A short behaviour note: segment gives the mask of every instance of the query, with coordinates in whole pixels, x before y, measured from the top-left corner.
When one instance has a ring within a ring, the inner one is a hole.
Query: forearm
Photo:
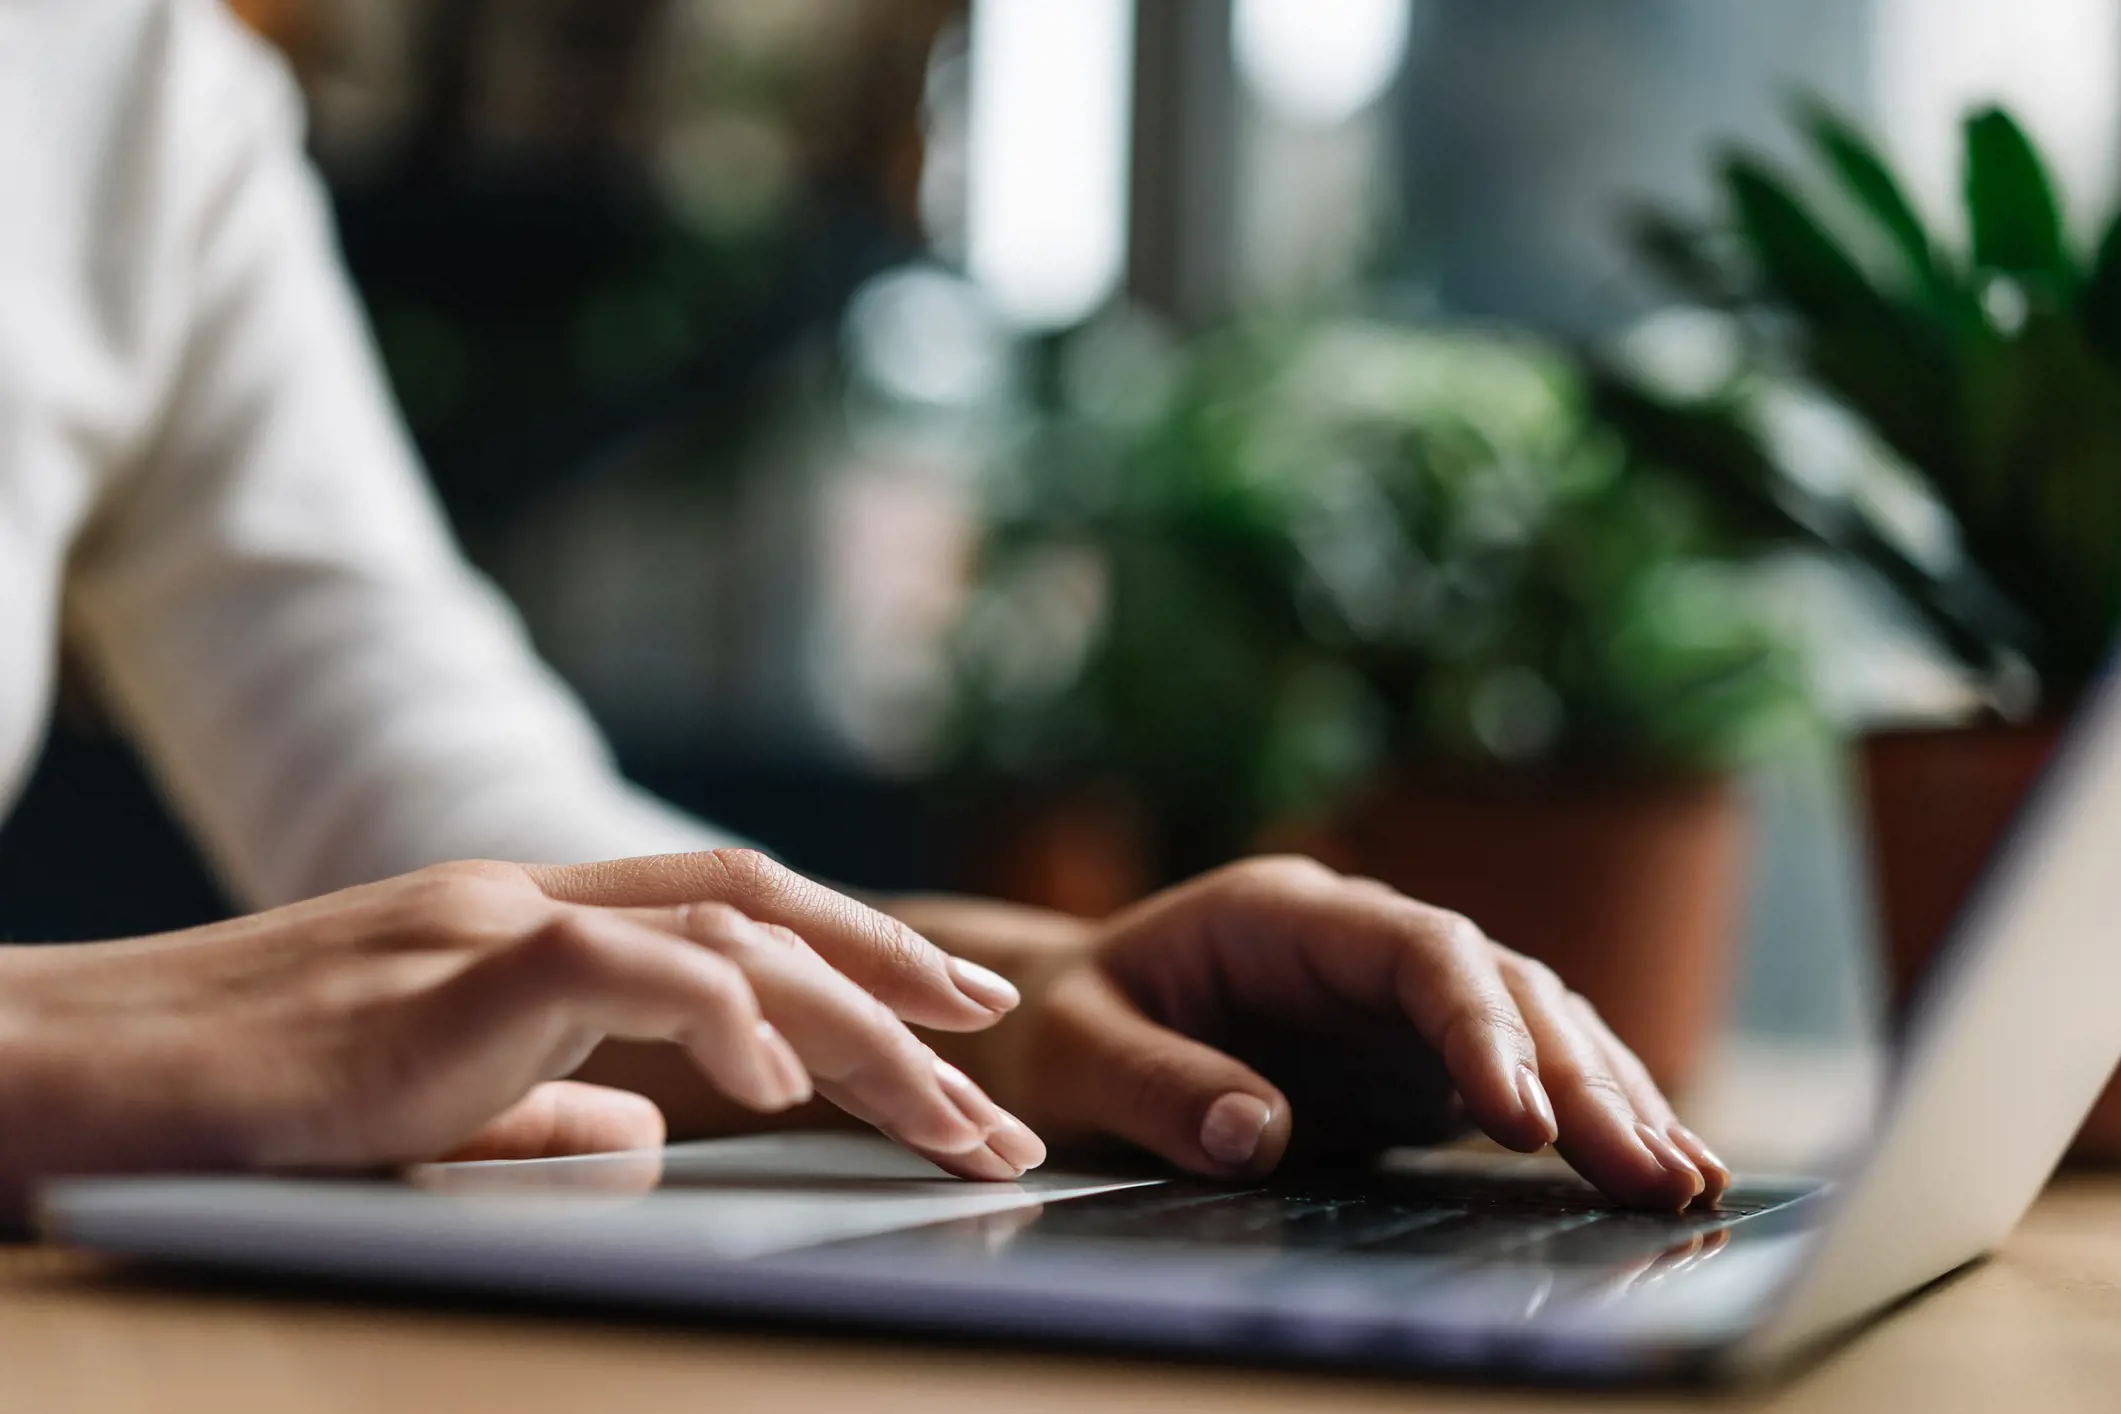
[[[185,1029],[183,1016],[149,999],[159,954],[170,952],[188,935],[181,933],[106,942],[0,946],[0,1239],[22,1231],[39,1181],[54,1175],[225,1169],[242,1165],[245,1150],[210,1108],[193,1102],[212,1056],[171,1043]],[[137,1064],[143,1041],[156,1052],[156,1065]]]

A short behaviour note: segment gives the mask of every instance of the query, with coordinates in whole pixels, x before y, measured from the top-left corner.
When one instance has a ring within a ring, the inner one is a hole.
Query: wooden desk
[[[0,1411],[206,1414],[383,1414],[484,1409],[540,1414],[849,1410],[867,1414],[1040,1414],[1044,1411],[1336,1411],[1727,1410],[1923,1414],[2007,1409],[2063,1414],[2121,1409],[2121,1176],[2061,1179],[2000,1257],[1924,1298],[1792,1383],[1762,1393],[1588,1398],[1482,1391],[1325,1376],[1162,1366],[1155,1363],[830,1337],[730,1333],[699,1325],[611,1321],[583,1315],[495,1314],[154,1284],[101,1261],[46,1249],[0,1249]]]

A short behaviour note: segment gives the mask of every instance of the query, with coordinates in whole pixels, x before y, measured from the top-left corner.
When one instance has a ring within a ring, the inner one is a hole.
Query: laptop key
[[[1099,1203],[1096,1199],[1056,1205],[1042,1214],[1034,1233],[1036,1240],[1120,1240],[1218,1248],[1270,1249],[1335,1252],[1462,1218],[1467,1210],[1458,1206],[1415,1207],[1325,1195],[1307,1197],[1280,1191],[1253,1190],[1189,1195],[1169,1201]]]
[[[1491,1259],[1499,1264],[1578,1268],[1618,1267],[1718,1240],[1727,1229],[1745,1219],[1743,1214],[1719,1213],[1694,1219],[1688,1215],[1606,1214],[1588,1222],[1542,1234],[1535,1239],[1495,1254]]]
[[[1501,1209],[1462,1211],[1450,1219],[1352,1244],[1344,1250],[1365,1255],[1471,1262],[1486,1261],[1599,1220],[1599,1212],[1551,1214]]]

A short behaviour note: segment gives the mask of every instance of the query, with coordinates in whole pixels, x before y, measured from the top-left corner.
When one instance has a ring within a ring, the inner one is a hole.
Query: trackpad
[[[408,1173],[415,1187],[463,1202],[464,1215],[475,1220],[530,1217],[561,1204],[577,1222],[590,1217],[600,1227],[653,1223],[694,1250],[724,1258],[748,1258],[922,1225],[1038,1208],[1047,1203],[1154,1183],[1140,1178],[1035,1171],[1011,1183],[966,1182],[879,1137],[854,1134],[792,1134],[674,1145],[663,1150],[542,1160],[426,1165]]]

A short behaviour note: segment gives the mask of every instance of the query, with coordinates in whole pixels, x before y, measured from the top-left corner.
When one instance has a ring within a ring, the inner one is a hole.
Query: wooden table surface
[[[2062,1178],[2000,1256],[1922,1298],[1795,1380],[1761,1392],[1586,1397],[1473,1390],[1324,1375],[1170,1366],[1152,1362],[860,1338],[733,1331],[695,1323],[415,1304],[148,1279],[101,1260],[43,1248],[0,1248],[0,1411],[211,1414],[408,1414],[422,1409],[599,1412],[856,1410],[868,1414],[905,1410],[1029,1414],[1052,1410],[1181,1411],[1523,1411],[1557,1409],[1892,1411],[2038,1410],[2045,1414],[2121,1410],[2121,1176]]]

